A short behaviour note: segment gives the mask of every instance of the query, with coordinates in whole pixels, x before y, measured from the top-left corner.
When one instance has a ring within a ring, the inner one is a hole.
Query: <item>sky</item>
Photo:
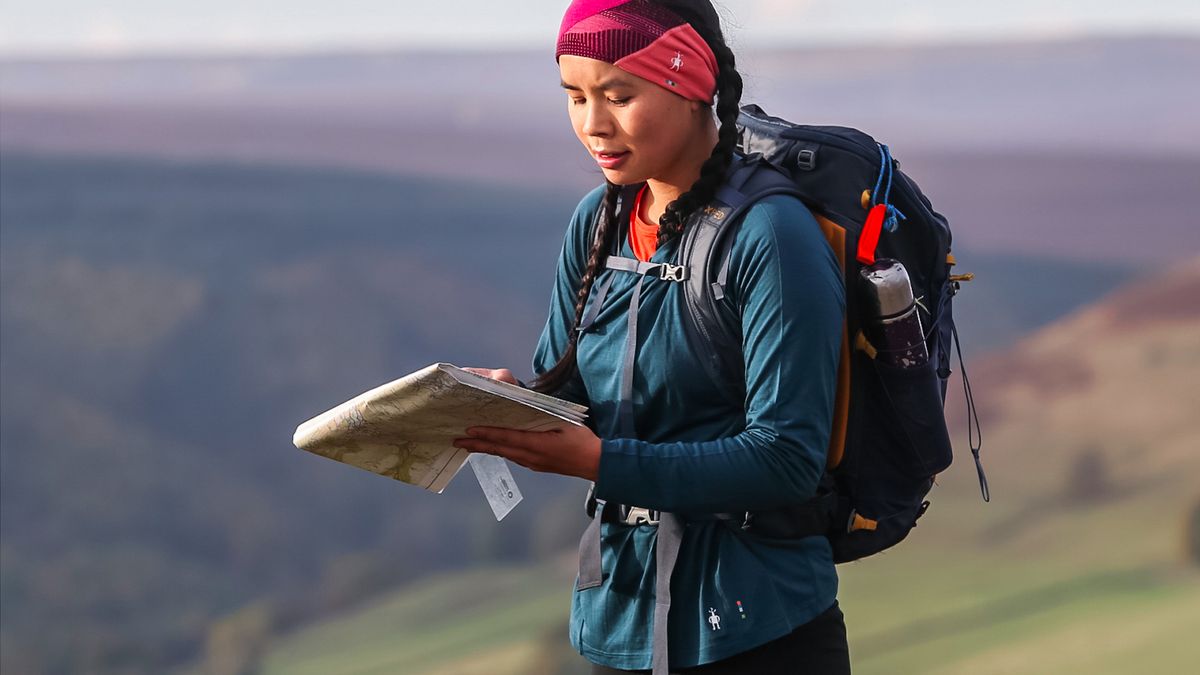
[[[552,43],[567,0],[421,0],[129,0],[0,0],[0,55],[112,55],[157,52],[279,52],[320,49],[471,48],[542,47]],[[716,0],[734,46],[828,44],[961,42],[1064,37],[1097,34],[1181,33],[1200,36],[1200,0],[1005,0],[1001,3],[964,0]]]

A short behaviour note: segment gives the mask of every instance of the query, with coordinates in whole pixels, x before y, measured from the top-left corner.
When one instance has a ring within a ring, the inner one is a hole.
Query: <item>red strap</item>
[[[880,236],[887,209],[886,204],[876,204],[870,211],[859,238],[857,257],[858,261],[866,266],[875,263],[875,252]]]

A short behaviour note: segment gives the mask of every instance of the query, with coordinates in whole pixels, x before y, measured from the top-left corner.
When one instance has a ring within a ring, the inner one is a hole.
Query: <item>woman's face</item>
[[[609,182],[625,185],[652,179],[673,184],[689,184],[696,169],[697,139],[703,137],[703,123],[712,124],[710,109],[705,104],[687,99],[605,62],[580,56],[562,55],[559,59],[562,84],[567,94],[569,116],[576,135],[599,165]],[[700,157],[707,157],[711,150],[699,148]]]

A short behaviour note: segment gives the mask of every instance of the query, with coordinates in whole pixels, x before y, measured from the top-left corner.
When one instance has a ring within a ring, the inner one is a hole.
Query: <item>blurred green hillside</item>
[[[970,375],[984,416],[985,460],[993,491],[992,504],[980,502],[973,465],[957,430],[960,456],[935,489],[932,508],[906,542],[890,552],[841,567],[841,602],[846,613],[855,671],[860,674],[1169,674],[1194,672],[1200,653],[1194,634],[1200,615],[1200,432],[1196,424],[1195,382],[1200,378],[1200,257],[1160,277],[1130,287],[1060,321],[980,364]],[[261,662],[265,675],[358,675],[396,673],[431,675],[565,675],[586,671],[567,643],[565,622],[575,559],[570,552],[530,568],[486,567],[418,582],[371,602],[358,611],[334,615],[269,643]]]
[[[555,255],[575,197],[347,171],[6,155],[0,187],[0,399],[0,529],[0,671],[24,673],[154,673],[197,656],[213,619],[255,599],[295,588],[317,589],[288,608],[292,620],[339,606],[354,597],[357,580],[410,575],[476,561],[521,559],[538,545],[527,536],[537,510],[525,509],[497,527],[476,488],[461,480],[440,498],[298,451],[289,443],[296,424],[369,387],[440,359],[467,364],[525,365],[543,320]],[[553,504],[569,483],[545,479],[522,484],[532,504]],[[516,276],[490,260],[531,259]],[[443,526],[465,534],[452,540],[439,535]]]

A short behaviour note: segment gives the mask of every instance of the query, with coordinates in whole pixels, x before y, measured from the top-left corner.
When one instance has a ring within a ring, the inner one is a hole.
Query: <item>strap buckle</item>
[[[686,281],[688,274],[688,268],[683,265],[672,265],[668,263],[663,263],[659,269],[659,278],[666,281],[681,282]]]
[[[646,524],[647,525],[657,525],[659,521],[659,512],[641,507],[631,507],[623,505],[621,509],[622,513],[621,522],[627,525],[633,526]]]

